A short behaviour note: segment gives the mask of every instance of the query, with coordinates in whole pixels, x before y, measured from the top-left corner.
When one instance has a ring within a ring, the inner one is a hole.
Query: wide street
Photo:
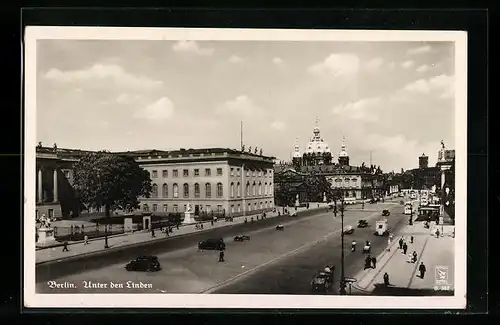
[[[160,272],[127,272],[122,263],[55,279],[57,285],[67,288],[50,288],[46,281],[37,283],[37,292],[42,293],[119,293],[131,292],[154,293],[187,293],[308,294],[310,280],[316,271],[331,263],[336,265],[340,271],[340,215],[336,218],[329,212],[301,218],[290,217],[290,221],[285,223],[285,231],[275,231],[275,225],[245,233],[251,237],[251,241],[233,242],[234,233],[224,238],[227,246],[224,262],[218,263],[218,251],[198,251],[197,247],[193,246],[157,255],[163,268]],[[367,219],[370,223],[368,228],[356,228],[354,234],[346,236],[346,276],[356,273],[363,265],[364,256],[360,250],[354,253],[350,253],[350,242],[355,238],[359,243],[359,248],[366,239],[371,241],[374,256],[380,253],[386,246],[387,238],[374,237],[375,221],[381,219],[381,209],[390,209],[389,224],[395,231],[406,223],[407,217],[402,215],[402,207],[396,201],[392,203],[366,204],[363,211],[360,206],[348,206],[345,215],[345,226],[350,225],[356,227],[358,219]]]

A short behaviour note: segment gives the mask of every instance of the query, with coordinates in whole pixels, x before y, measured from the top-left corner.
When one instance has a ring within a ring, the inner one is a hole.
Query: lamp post
[[[412,221],[413,215],[413,204],[411,204],[410,209],[409,224],[410,226],[413,225],[413,219]]]
[[[340,283],[339,294],[342,295],[346,295],[345,271],[345,267],[344,264],[345,260],[344,251],[344,200],[342,195],[340,199],[341,229],[341,270]],[[334,202],[334,212],[335,218],[337,215],[337,200],[335,197]]]

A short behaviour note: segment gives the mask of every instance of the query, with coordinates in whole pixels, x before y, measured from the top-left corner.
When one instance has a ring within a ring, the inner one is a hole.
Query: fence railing
[[[107,231],[106,230],[106,225],[81,226],[63,227],[54,227],[54,236],[57,241],[74,241],[83,240],[86,235],[90,239],[95,238],[104,237],[106,232],[108,236],[113,235],[124,233],[124,225],[111,225],[107,225]]]

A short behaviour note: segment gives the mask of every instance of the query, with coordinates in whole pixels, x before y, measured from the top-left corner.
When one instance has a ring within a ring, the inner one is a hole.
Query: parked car
[[[360,228],[364,228],[368,226],[368,222],[364,219],[362,219],[358,221],[357,227]]]
[[[211,238],[206,240],[200,241],[198,245],[198,249],[203,250],[223,250],[226,248],[226,244],[224,242],[223,238]]]
[[[371,204],[375,204],[377,201],[376,200],[372,198],[373,199],[370,199],[369,203]]]
[[[285,230],[284,229],[284,226],[281,224],[280,224],[276,226],[276,230],[281,231]]]
[[[250,236],[246,235],[240,235],[242,234],[238,235],[234,237],[234,241],[239,241],[241,242],[246,240],[250,240]]]
[[[390,215],[390,211],[388,210],[383,210],[382,212],[382,216],[389,216]]]
[[[161,270],[161,266],[156,256],[141,256],[131,261],[124,267],[128,271],[143,271],[150,272],[157,271]]]

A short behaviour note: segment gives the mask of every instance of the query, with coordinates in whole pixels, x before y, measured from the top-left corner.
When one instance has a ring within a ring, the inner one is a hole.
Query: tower
[[[297,168],[301,166],[302,164],[302,156],[300,152],[300,148],[298,140],[298,138],[295,139],[294,151],[292,157],[292,162],[294,167]]]
[[[349,158],[346,147],[345,141],[345,137],[343,137],[342,141],[341,152],[340,150],[338,161],[341,166],[349,166]]]
[[[332,156],[330,149],[327,143],[323,139],[320,134],[320,130],[318,124],[318,120],[316,117],[316,124],[313,130],[313,135],[309,142],[305,152],[303,156],[304,158],[303,162],[307,165],[315,165],[330,164]]]
[[[419,169],[423,169],[428,168],[428,162],[429,158],[423,152],[422,156],[419,157]]]

